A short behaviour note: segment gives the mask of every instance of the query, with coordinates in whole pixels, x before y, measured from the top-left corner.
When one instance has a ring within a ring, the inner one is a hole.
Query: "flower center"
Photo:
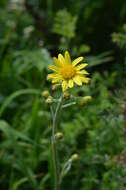
[[[71,79],[74,75],[75,77],[76,72],[73,66],[71,65],[65,65],[61,70],[61,75],[62,75],[64,79]]]

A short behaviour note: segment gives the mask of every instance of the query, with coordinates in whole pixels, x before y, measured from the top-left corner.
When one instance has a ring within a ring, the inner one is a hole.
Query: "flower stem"
[[[53,162],[54,168],[55,184],[55,190],[60,190],[59,174],[58,158],[57,148],[57,144],[55,136],[57,127],[57,121],[59,112],[62,104],[63,96],[61,96],[58,103],[57,104],[56,110],[54,115],[53,116],[53,120],[52,135],[52,146]]]

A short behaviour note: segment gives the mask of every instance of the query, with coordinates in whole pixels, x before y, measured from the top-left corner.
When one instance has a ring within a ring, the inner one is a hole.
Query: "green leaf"
[[[11,186],[11,190],[18,190],[20,186],[28,181],[28,178],[27,177],[23,177],[25,178],[21,178],[20,180],[15,181],[12,187]]]
[[[14,60],[15,58],[14,64],[13,64],[15,68],[18,75],[20,75],[26,72],[35,67],[36,68],[41,72],[44,68],[48,69],[48,65],[52,63],[52,58],[50,56],[49,51],[48,53],[47,49],[43,48],[41,49],[34,49],[31,51],[32,50],[28,50],[16,51],[14,54]]]
[[[13,138],[18,139],[19,138],[25,141],[31,142],[30,138],[29,138],[22,133],[17,131],[10,126],[6,121],[2,120],[0,120],[0,129],[10,140],[13,136]]]
[[[111,61],[115,58],[112,56],[112,52],[108,51],[110,52],[104,52],[96,56],[90,56],[86,57],[86,60],[88,63],[89,64],[88,67],[92,67],[106,63],[112,62]]]
[[[72,16],[70,12],[68,12],[65,8],[64,10],[60,10],[57,12],[54,20],[53,31],[55,33],[68,38],[70,39],[74,37],[75,35],[76,24],[77,20],[77,16]]]
[[[33,89],[23,89],[18,91],[17,91],[12,94],[9,96],[8,97],[4,102],[0,108],[0,117],[1,117],[7,107],[13,100],[19,96],[27,94],[36,94],[40,95],[41,93],[40,94],[39,90]]]

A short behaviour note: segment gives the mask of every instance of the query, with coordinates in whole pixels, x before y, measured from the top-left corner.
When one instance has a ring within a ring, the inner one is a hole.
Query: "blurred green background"
[[[0,0],[0,190],[53,190],[53,172],[51,154],[51,118],[49,109],[41,95],[42,91],[48,88],[51,92],[51,84],[46,81],[46,77],[48,72],[48,64],[52,63],[52,56],[56,56],[59,52],[64,53],[65,50],[69,50],[70,54],[75,58],[82,55],[89,64],[88,69],[90,73],[91,81],[90,85],[74,89],[73,94],[79,96],[90,95],[94,98],[91,103],[83,106],[77,105],[65,110],[62,114],[59,130],[64,133],[64,140],[59,143],[60,161],[62,163],[68,159],[76,151],[79,155],[79,160],[73,164],[71,170],[65,177],[61,189],[66,190],[126,190],[126,164],[124,124],[126,93],[126,7],[126,0],[65,0],[61,1],[55,0]]]

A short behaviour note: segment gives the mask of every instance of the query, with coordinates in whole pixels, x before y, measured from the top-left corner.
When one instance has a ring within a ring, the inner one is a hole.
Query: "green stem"
[[[60,110],[62,104],[63,96],[61,96],[57,105],[55,113],[53,116],[53,120],[52,135],[52,145],[53,161],[54,166],[55,182],[55,190],[60,190],[59,174],[58,158],[57,147],[56,139],[55,137],[57,126],[57,122],[58,114]]]

